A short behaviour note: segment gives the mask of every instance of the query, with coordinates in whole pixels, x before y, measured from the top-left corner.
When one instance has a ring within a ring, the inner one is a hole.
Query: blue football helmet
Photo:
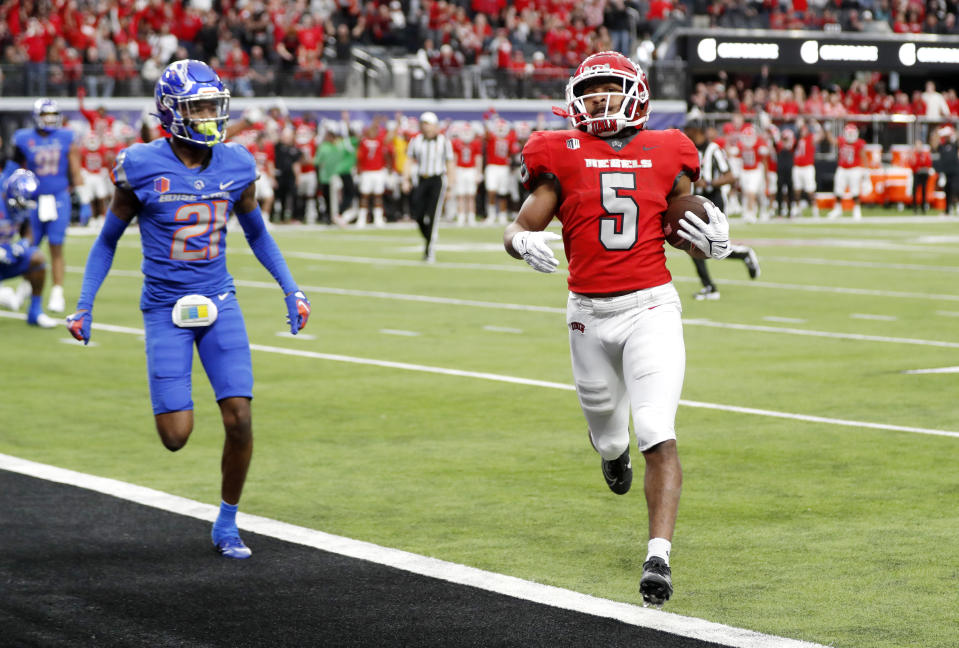
[[[3,200],[9,216],[15,221],[19,221],[28,217],[37,206],[39,191],[39,184],[34,172],[22,168],[14,171],[3,184],[2,191]]]
[[[57,102],[48,98],[42,98],[35,101],[33,109],[33,118],[36,129],[47,132],[53,131],[62,125],[62,117]]]
[[[199,60],[183,59],[172,63],[165,68],[155,86],[156,115],[164,128],[175,137],[195,145],[212,146],[223,141],[229,116],[229,92],[211,67]]]

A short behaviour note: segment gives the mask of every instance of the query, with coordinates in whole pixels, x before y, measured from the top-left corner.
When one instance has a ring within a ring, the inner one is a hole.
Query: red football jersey
[[[686,174],[692,180],[698,179],[700,171],[699,153],[692,142],[680,131],[672,129],[664,131],[640,131],[617,151],[608,140],[575,130],[534,132],[523,149],[522,179],[527,189],[533,189],[540,177],[553,175],[559,183],[560,202],[556,216],[561,222],[565,251],[569,264],[568,288],[576,293],[597,294],[639,290],[664,284],[672,280],[666,265],[661,217],[667,206],[667,198],[679,174]]]
[[[275,146],[273,142],[269,141],[264,141],[262,145],[258,144],[254,142],[246,147],[253,156],[256,162],[257,170],[264,173],[271,165],[275,165]]]
[[[742,159],[744,170],[752,170],[758,168],[764,161],[769,151],[764,140],[760,138],[756,138],[756,140],[752,146],[747,146],[740,140],[740,156]]]
[[[82,149],[81,162],[82,168],[91,173],[98,173],[106,167],[105,162],[107,151],[105,147],[101,147],[93,150],[84,147]]]
[[[808,133],[801,137],[797,138],[795,146],[794,162],[795,166],[810,166],[814,164],[815,160],[815,139],[813,133]]]
[[[472,168],[477,166],[477,159],[481,157],[483,144],[480,139],[473,139],[469,143],[459,139],[451,140],[457,167],[468,168]]]
[[[385,137],[381,135],[376,137],[365,137],[360,140],[357,147],[357,169],[359,172],[383,170],[386,166],[386,151]]]
[[[861,166],[862,152],[865,146],[864,140],[860,139],[850,143],[844,139],[840,139],[838,149],[838,166],[844,168],[855,168]]]
[[[515,132],[511,131],[506,137],[500,137],[490,133],[485,137],[486,145],[486,165],[509,165],[511,156],[517,151],[518,144]]]

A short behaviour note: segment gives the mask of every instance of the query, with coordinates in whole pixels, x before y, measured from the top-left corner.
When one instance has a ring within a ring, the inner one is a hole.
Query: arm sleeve
[[[78,310],[92,311],[93,302],[98,291],[110,270],[118,241],[128,224],[116,216],[112,211],[108,211],[106,217],[104,225],[90,251],[85,268],[80,297],[77,306]]]
[[[297,291],[297,286],[281,252],[275,241],[266,229],[260,208],[258,206],[250,212],[245,214],[236,213],[237,218],[244,231],[247,240],[255,256],[274,278],[283,290],[285,296]]]

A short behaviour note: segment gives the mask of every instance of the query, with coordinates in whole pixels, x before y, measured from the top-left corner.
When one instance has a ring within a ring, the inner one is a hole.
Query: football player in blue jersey
[[[14,161],[35,174],[39,183],[38,209],[32,218],[31,228],[34,245],[39,246],[44,238],[48,238],[52,275],[52,286],[47,306],[50,311],[63,313],[65,306],[63,287],[65,268],[63,246],[71,215],[71,192],[82,184],[79,146],[74,131],[62,126],[62,118],[57,103],[50,99],[37,99],[33,109],[34,127],[17,130],[14,135]]]
[[[179,60],[167,66],[155,86],[156,115],[171,137],[130,146],[119,153],[112,175],[116,191],[102,229],[89,254],[77,311],[66,319],[74,338],[89,342],[94,298],[111,266],[118,240],[133,217],[138,217],[143,260],[144,281],[140,305],[145,326],[147,369],[156,427],[163,444],[172,452],[184,447],[193,429],[193,404],[190,391],[194,344],[219,403],[226,435],[222,457],[221,508],[211,533],[216,550],[230,558],[247,558],[252,554],[240,538],[235,518],[252,453],[251,399],[253,382],[249,341],[232,279],[226,268],[226,223],[234,212],[257,259],[268,269],[283,290],[291,333],[295,334],[307,324],[311,304],[297,286],[273,237],[267,232],[255,196],[256,165],[253,156],[242,146],[224,141],[230,96],[213,69],[199,60]]]
[[[32,292],[27,318],[27,324],[51,329],[57,325],[57,321],[42,312],[42,292],[44,284],[46,263],[42,252],[32,244],[29,232],[31,218],[36,210],[39,193],[39,184],[35,175],[26,169],[17,169],[0,183],[0,253],[0,281],[22,275],[28,282]],[[15,310],[19,309],[21,303],[8,288],[9,296],[4,292],[0,305]]]

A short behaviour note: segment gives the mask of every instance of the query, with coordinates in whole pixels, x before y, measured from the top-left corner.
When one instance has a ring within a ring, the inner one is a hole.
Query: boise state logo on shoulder
[[[154,191],[157,193],[165,193],[170,190],[170,182],[168,178],[162,176],[154,180]]]

